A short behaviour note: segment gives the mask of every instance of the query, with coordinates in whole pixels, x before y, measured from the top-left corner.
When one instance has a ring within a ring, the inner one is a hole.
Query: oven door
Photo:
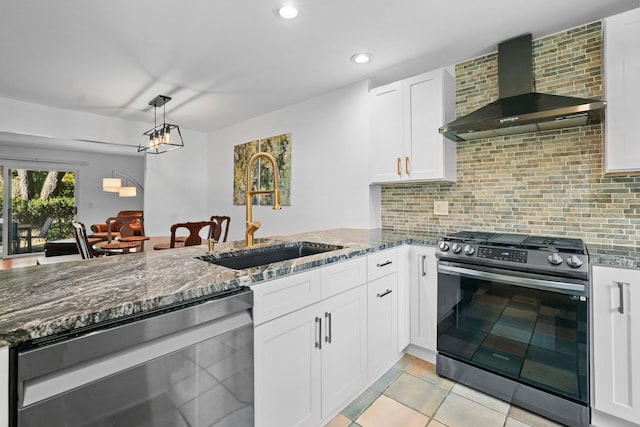
[[[583,404],[588,404],[588,286],[586,282],[574,279],[561,279],[533,274],[450,262],[439,260],[438,265],[438,310],[437,347],[438,353],[476,367]]]

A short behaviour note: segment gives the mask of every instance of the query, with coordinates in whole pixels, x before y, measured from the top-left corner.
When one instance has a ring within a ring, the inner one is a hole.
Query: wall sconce
[[[172,98],[164,95],[159,95],[149,101],[149,105],[154,107],[154,127],[143,133],[139,143],[138,152],[143,152],[154,154],[161,154],[179,148],[184,147],[182,136],[178,125],[166,123],[166,109],[165,104]],[[161,124],[157,124],[157,108],[163,106],[163,115]]]

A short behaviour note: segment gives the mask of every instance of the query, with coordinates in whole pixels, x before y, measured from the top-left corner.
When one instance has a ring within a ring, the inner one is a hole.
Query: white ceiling
[[[367,78],[378,85],[497,50],[497,42],[528,32],[536,38],[603,18],[640,5],[640,0],[439,0],[101,0],[0,0],[0,96],[67,109],[153,123],[153,110],[147,103],[159,93],[174,98],[167,105],[167,120],[189,129],[211,131],[257,116]],[[296,5],[300,12],[296,20],[286,21],[275,16],[274,9],[284,2]],[[354,65],[349,57],[360,50],[374,54],[373,62],[365,65]]]

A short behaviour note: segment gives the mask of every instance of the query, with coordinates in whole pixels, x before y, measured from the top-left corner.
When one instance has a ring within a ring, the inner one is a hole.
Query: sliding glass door
[[[76,212],[75,202],[76,172],[60,170],[43,170],[39,168],[18,168],[5,165],[0,167],[1,178],[0,183],[1,194],[0,205],[3,214],[0,219],[1,235],[0,246],[2,257],[24,254],[43,252],[45,241],[74,237],[71,224]]]

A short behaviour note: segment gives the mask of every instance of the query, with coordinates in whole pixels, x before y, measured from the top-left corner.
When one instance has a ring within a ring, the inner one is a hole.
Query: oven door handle
[[[488,272],[452,266],[446,265],[438,265],[438,272],[489,280],[498,281],[503,283],[522,286],[544,290],[558,291],[585,292],[585,285],[539,279],[536,279]]]

